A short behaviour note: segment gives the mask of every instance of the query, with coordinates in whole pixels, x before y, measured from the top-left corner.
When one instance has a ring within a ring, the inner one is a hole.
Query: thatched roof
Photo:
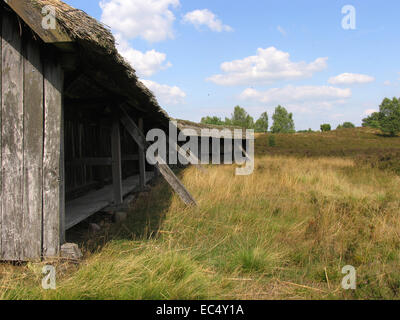
[[[159,117],[162,122],[169,120],[169,116],[159,105],[152,92],[145,87],[143,83],[139,80],[134,69],[130,65],[117,51],[115,43],[115,38],[107,27],[81,10],[76,9],[58,0],[6,0],[6,2],[20,17],[44,42],[53,44],[60,48],[66,43],[73,42],[79,53],[81,59],[83,59],[85,67],[97,81],[104,83],[108,88],[116,94],[124,97],[129,105],[146,113],[151,113],[155,117]],[[57,30],[46,30],[42,28],[42,7],[50,5],[56,8]]]

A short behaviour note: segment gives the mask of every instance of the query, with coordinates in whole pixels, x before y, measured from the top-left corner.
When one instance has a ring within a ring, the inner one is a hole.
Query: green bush
[[[276,146],[276,142],[275,137],[274,135],[270,135],[268,138],[268,143],[270,147],[274,147]]]
[[[295,126],[293,118],[293,114],[288,112],[285,108],[280,105],[276,107],[275,112],[273,115],[273,125],[271,128],[271,132],[274,133],[295,133]]]
[[[322,124],[321,127],[321,131],[323,132],[327,132],[331,131],[331,125],[329,124]]]
[[[338,126],[337,129],[337,130],[342,129],[348,129],[357,127],[352,123],[350,122],[344,122],[343,124]]]
[[[377,128],[381,129],[383,133],[392,136],[396,136],[400,131],[400,100],[396,98],[391,99],[385,98],[380,106],[380,111],[372,114],[367,118],[363,119],[363,127],[370,127]]]

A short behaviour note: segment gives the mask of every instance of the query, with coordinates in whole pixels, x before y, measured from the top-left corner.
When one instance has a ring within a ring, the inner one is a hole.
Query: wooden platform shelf
[[[84,196],[66,203],[65,225],[66,231],[96,213],[113,204],[113,185],[109,185],[101,189],[91,192]],[[136,175],[122,181],[122,186],[123,196],[125,196],[134,190],[139,187],[139,175]],[[154,176],[154,172],[146,172],[146,183],[150,181]]]

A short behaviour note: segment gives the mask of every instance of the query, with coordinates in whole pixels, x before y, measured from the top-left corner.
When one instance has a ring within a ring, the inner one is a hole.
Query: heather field
[[[235,176],[234,166],[208,166],[205,175],[191,166],[177,173],[198,202],[198,207],[186,208],[162,180],[155,181],[151,191],[140,194],[132,205],[128,220],[122,224],[102,223],[102,231],[93,237],[83,223],[72,236],[79,236],[84,258],[78,265],[61,261],[54,263],[57,269],[57,289],[45,291],[41,287],[43,264],[0,265],[0,299],[342,299],[400,299],[400,221],[399,217],[400,163],[400,137],[385,137],[371,129],[356,128],[339,130],[325,133],[278,134],[271,138],[271,134],[257,135],[255,170],[253,175],[243,177]],[[350,264],[357,269],[357,289],[348,291],[341,289],[342,267]]]

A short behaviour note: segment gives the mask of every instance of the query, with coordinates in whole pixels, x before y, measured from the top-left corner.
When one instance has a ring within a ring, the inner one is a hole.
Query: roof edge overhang
[[[38,23],[38,21],[42,21],[45,17],[42,13],[42,9],[38,5],[31,1],[11,0],[4,0],[4,1],[45,43],[52,44],[62,44],[71,43],[75,41],[61,28],[60,24],[56,23],[56,29],[47,29],[42,27],[42,23]]]

